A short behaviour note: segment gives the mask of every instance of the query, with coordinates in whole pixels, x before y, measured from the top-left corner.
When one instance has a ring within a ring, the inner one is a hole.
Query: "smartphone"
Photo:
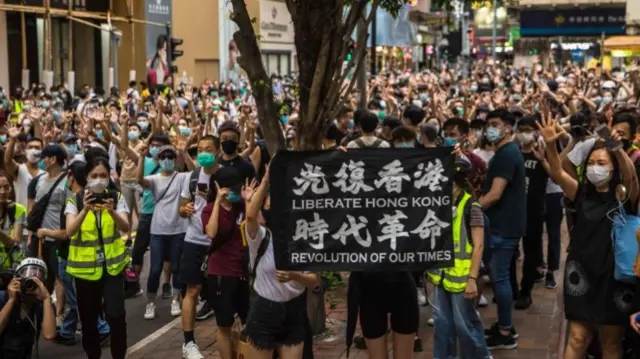
[[[92,203],[97,204],[101,204],[105,203],[107,199],[113,199],[114,197],[114,193],[112,192],[103,192],[101,193],[94,193],[93,192],[92,197],[96,200]]]
[[[611,133],[609,127],[605,124],[603,124],[596,128],[595,131],[599,138],[603,139],[605,142],[606,147],[612,151],[615,151],[621,148],[622,148],[622,143],[618,142],[615,141],[611,139]]]
[[[198,191],[199,192],[206,193],[208,190],[208,185],[205,183],[198,183],[197,187]]]

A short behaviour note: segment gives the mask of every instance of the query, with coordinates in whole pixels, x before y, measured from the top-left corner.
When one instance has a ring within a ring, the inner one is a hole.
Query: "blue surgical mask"
[[[149,123],[145,121],[141,121],[137,123],[143,131],[147,129],[149,127]]]
[[[23,111],[26,112],[30,112],[32,110],[32,106],[30,105],[24,105],[23,107]]]
[[[283,125],[284,125],[288,124],[288,120],[289,120],[288,116],[281,116],[281,121]]]
[[[521,96],[519,95],[513,95],[512,97],[514,101],[518,102],[521,101]]]
[[[487,140],[491,143],[495,143],[499,141],[503,138],[503,136],[501,132],[498,128],[494,127],[489,127],[486,129],[486,133],[485,135]]]
[[[97,138],[102,139],[104,138],[104,135],[102,130],[97,130],[96,133]]]
[[[77,154],[79,152],[78,145],[76,144],[68,144],[66,145],[67,151],[68,153],[73,156]]]
[[[160,149],[161,148],[153,146],[155,147],[149,147],[149,153],[152,157],[156,157],[159,153]]]
[[[609,97],[603,97],[601,101],[601,104],[606,105],[612,103],[613,99]]]
[[[420,100],[424,102],[427,102],[429,98],[428,95],[429,94],[424,93],[419,95]]]
[[[237,203],[241,201],[242,201],[242,196],[235,192],[229,192],[228,196],[228,200],[232,203]]]
[[[402,142],[404,143],[399,143],[395,146],[398,148],[414,148],[414,143],[408,142]]]
[[[470,92],[474,92],[474,93],[478,91],[478,86],[471,86],[470,88]]]
[[[140,135],[140,133],[136,131],[129,131],[128,134],[128,139],[133,141],[139,139]]]
[[[42,108],[47,109],[49,106],[49,101],[42,101],[41,104]]]
[[[192,132],[191,128],[185,126],[181,126],[179,127],[180,133],[184,136],[190,136]]]
[[[348,122],[348,126],[347,124],[348,129],[353,129],[355,127],[355,123],[354,119],[350,119]]]
[[[54,110],[51,112],[53,121],[58,122],[58,123],[61,122],[61,117],[59,112],[55,110]]]
[[[443,143],[445,147],[451,147],[456,145],[457,143],[457,139],[452,137],[445,137]]]
[[[166,158],[164,159],[159,161],[159,163],[162,169],[166,171],[173,171],[175,168],[175,161],[174,159],[170,159]]]
[[[483,133],[483,131],[481,130],[477,130],[476,129],[475,134],[477,138],[481,138]]]
[[[7,141],[7,135],[0,135],[0,143],[5,144]]]

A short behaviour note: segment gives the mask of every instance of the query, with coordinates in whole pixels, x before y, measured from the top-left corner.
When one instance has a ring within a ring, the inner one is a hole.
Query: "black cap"
[[[239,192],[242,186],[242,177],[238,169],[234,167],[222,167],[217,170],[215,174],[215,180],[220,188],[228,188],[235,192]]]
[[[240,130],[238,126],[235,121],[230,120],[227,120],[222,123],[218,129],[218,134],[220,134],[225,131],[233,131],[240,135]]]
[[[56,157],[56,158],[61,165],[67,156],[65,151],[62,146],[61,146],[57,144],[48,144],[43,150],[41,154],[41,158],[52,157]]]

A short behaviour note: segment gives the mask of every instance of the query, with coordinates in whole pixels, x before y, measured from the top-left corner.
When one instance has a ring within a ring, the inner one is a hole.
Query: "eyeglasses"
[[[173,154],[161,154],[163,155],[159,155],[159,159],[161,160],[168,159],[172,160],[176,158],[177,157]]]

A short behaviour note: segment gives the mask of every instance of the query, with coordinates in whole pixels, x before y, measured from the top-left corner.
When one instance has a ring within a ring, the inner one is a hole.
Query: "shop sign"
[[[103,1],[95,0],[90,1],[86,0],[51,0],[50,3],[51,8],[68,10],[70,2],[73,10],[105,11],[107,11],[108,7],[108,1],[106,0]],[[44,6],[44,0],[5,0],[4,2],[7,4],[19,5],[34,6]],[[86,3],[91,3],[88,7]]]
[[[294,43],[294,31],[291,16],[287,8],[286,3],[282,2],[268,1],[260,1],[260,33],[262,42],[275,43]]]
[[[576,36],[587,35],[598,36],[603,35],[625,34],[625,7],[610,8],[596,7],[582,9],[558,9],[554,11],[544,10],[522,10],[520,16],[521,36],[548,36],[571,35]]]
[[[162,26],[146,25],[146,58],[150,59],[162,55],[163,62],[166,59],[166,43],[162,43],[166,36],[166,28]],[[171,15],[172,13],[171,0],[146,0],[145,7],[145,17],[147,21],[164,24],[172,22]]]
[[[473,24],[475,31],[475,36],[481,41],[487,38],[492,38],[494,25],[494,11],[492,7],[485,7],[487,6],[474,10],[474,19]],[[507,13],[506,8],[500,6],[497,10],[497,19],[496,28],[497,38],[502,41],[506,40]]]

